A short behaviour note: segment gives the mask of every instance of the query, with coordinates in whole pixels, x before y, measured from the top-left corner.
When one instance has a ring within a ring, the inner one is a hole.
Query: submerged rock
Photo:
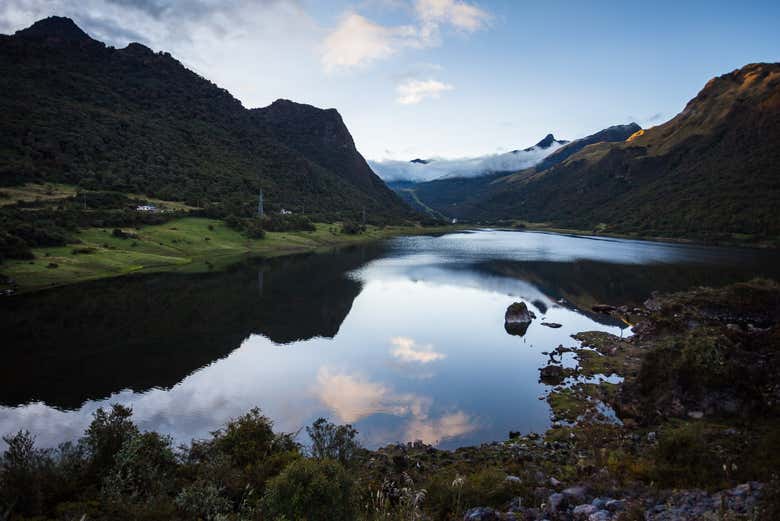
[[[551,328],[558,328],[562,327],[562,325],[558,323],[548,322],[542,322],[541,325]]]
[[[528,309],[527,305],[523,302],[515,302],[508,307],[505,314],[505,330],[512,335],[523,336],[526,332],[532,320],[536,318],[535,314]]]

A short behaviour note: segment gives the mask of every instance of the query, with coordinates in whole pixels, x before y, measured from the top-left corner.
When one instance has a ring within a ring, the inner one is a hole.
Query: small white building
[[[289,210],[283,208],[280,210],[280,214],[283,215],[291,215],[293,212]]]
[[[141,205],[136,208],[136,211],[143,212],[158,212],[159,210],[156,206],[152,205]]]

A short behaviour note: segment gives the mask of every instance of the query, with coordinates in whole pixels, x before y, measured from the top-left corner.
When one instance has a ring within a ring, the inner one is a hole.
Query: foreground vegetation
[[[360,520],[417,520],[580,519],[635,520],[685,519],[774,520],[780,513],[778,480],[780,432],[780,285],[759,280],[718,290],[704,289],[652,298],[639,308],[599,308],[635,323],[636,334],[628,340],[603,333],[578,334],[579,345],[556,348],[556,355],[571,351],[579,360],[577,367],[564,371],[558,361],[541,372],[545,378],[556,377],[549,367],[562,369],[548,397],[554,416],[553,427],[543,435],[510,433],[510,440],[446,452],[420,443],[393,445],[371,451],[359,447],[358,434],[351,426],[337,426],[320,419],[306,429],[307,442],[293,434],[273,432],[271,421],[254,409],[203,439],[177,448],[166,435],[141,431],[132,423],[132,412],[119,405],[98,412],[82,438],[53,450],[36,448],[33,434],[22,432],[5,436],[7,447],[0,461],[0,514],[11,520],[45,519]],[[623,376],[622,383],[608,384],[592,377],[613,373]],[[616,419],[606,412],[605,405],[617,413]]]

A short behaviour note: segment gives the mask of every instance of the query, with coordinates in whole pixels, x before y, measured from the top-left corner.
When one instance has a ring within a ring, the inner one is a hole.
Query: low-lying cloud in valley
[[[508,153],[488,155],[470,158],[449,159],[439,158],[430,159],[425,162],[417,161],[382,160],[374,161],[369,161],[371,168],[384,180],[388,182],[397,181],[407,181],[422,182],[442,178],[473,177],[496,172],[508,172],[517,171],[534,166],[563,145],[563,142],[553,141],[549,147],[544,148],[536,146],[523,150],[516,150]]]

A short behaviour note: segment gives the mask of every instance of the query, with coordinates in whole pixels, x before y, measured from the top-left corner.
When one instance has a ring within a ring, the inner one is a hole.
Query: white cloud
[[[518,171],[535,165],[562,145],[555,141],[549,148],[532,147],[527,150],[518,150],[501,154],[494,154],[469,158],[444,159],[440,158],[431,159],[427,164],[387,159],[376,161],[368,161],[371,167],[384,181],[397,181],[404,180],[420,182],[443,178],[472,177],[497,172],[507,172]]]
[[[409,44],[409,38],[414,36],[414,28],[405,26],[393,27],[386,27],[371,21],[357,13],[348,13],[341,21],[337,28],[325,38],[322,60],[324,67],[329,70],[352,67],[370,63],[378,59],[386,58],[397,52],[398,48]]]
[[[396,347],[390,352],[393,356],[403,362],[415,362],[425,364],[443,359],[447,356],[442,353],[436,352],[431,344],[422,345],[418,345],[415,340],[407,337],[394,337],[390,342]]]
[[[431,24],[449,24],[458,29],[470,32],[475,31],[484,27],[490,19],[488,13],[476,6],[463,1],[453,0],[417,0],[415,3],[415,9],[419,17],[424,23]]]
[[[449,91],[454,89],[453,85],[434,80],[418,80],[410,79],[397,86],[397,102],[401,104],[417,104],[427,98],[436,99],[440,97],[442,92]]]
[[[490,18],[489,14],[476,6],[459,0],[416,0],[414,4],[414,24],[391,26],[382,25],[354,12],[346,12],[338,25],[324,40],[322,59],[322,64],[327,71],[331,71],[359,66],[390,57],[403,48],[425,48],[441,45],[441,27],[448,26],[460,31],[473,32],[485,27]]]

